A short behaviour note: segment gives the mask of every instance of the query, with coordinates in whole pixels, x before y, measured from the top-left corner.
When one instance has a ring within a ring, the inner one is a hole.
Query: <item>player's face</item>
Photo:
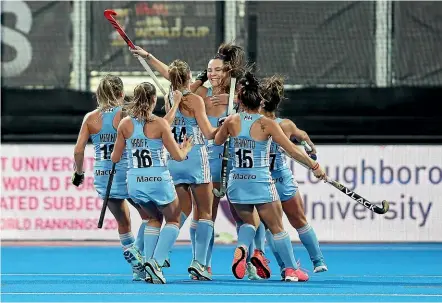
[[[210,60],[208,65],[207,74],[209,80],[212,86],[215,87],[219,86],[222,82],[226,75],[226,74],[223,70],[223,61],[219,59],[214,59]]]

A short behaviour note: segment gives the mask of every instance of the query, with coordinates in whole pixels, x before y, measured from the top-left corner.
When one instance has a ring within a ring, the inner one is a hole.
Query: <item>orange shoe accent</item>
[[[285,276],[284,280],[290,282],[297,282],[297,281],[301,282],[305,282],[309,280],[309,276],[304,272],[300,269],[295,270],[292,268],[286,268],[285,271]]]
[[[261,250],[255,249],[254,252],[253,256],[251,257],[251,261],[252,263],[255,267],[257,271],[258,276],[264,279],[266,279],[270,278],[271,274],[271,272],[270,268],[268,264],[269,262],[265,257]]]
[[[232,271],[234,275],[237,279],[243,279],[245,275],[246,271],[246,257],[247,253],[245,248],[242,246],[240,246],[235,249],[234,254],[234,258],[232,264]]]

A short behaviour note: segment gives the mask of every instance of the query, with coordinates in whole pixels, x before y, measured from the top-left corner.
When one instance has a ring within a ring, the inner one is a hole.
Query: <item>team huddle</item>
[[[317,178],[324,179],[326,175],[319,164],[293,142],[306,142],[314,155],[316,150],[308,135],[289,120],[275,117],[284,92],[283,80],[276,76],[259,80],[247,70],[244,49],[231,44],[222,44],[204,72],[200,73],[192,83],[191,69],[185,61],[175,60],[168,66],[140,47],[130,50],[134,55],[143,58],[171,83],[170,93],[165,98],[166,115],[162,118],[152,114],[157,102],[156,89],[152,83],[144,82],[136,86],[131,100],[125,103],[124,87],[120,77],[106,76],[101,80],[96,93],[98,108],[84,116],[74,153],[76,167],[71,181],[78,187],[84,180],[83,168],[84,150],[90,138],[95,149],[94,184],[99,195],[104,199],[110,175],[114,173],[107,205],[118,223],[118,231],[125,259],[132,265],[133,279],[158,284],[167,283],[162,269],[171,266],[169,256],[182,226],[191,213],[190,235],[192,246],[192,255],[188,269],[190,279],[197,280],[212,280],[212,252],[215,237],[214,228],[220,198],[213,194],[213,189],[219,190],[222,185],[222,161],[225,142],[229,151],[227,193],[230,209],[236,222],[238,239],[233,255],[232,272],[237,279],[257,280],[270,278],[271,273],[265,253],[265,242],[269,245],[278,263],[282,280],[290,282],[307,281],[309,277],[296,262],[290,238],[283,225],[282,216],[284,212],[309,254],[315,272],[328,271],[314,231],[307,221],[303,209],[303,202],[292,172],[285,161],[285,154],[309,167]],[[136,237],[132,233],[127,201],[136,208],[143,220]],[[229,115],[229,95],[231,78],[238,79],[234,96],[236,112]],[[206,81],[211,82],[209,87],[203,86]]]

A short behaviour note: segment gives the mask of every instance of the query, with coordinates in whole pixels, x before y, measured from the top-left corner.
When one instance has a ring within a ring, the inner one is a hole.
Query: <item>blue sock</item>
[[[212,232],[213,234],[213,221],[211,220],[200,219],[198,221],[195,238],[195,260],[199,262],[200,264],[205,265],[209,243],[210,243]]]
[[[249,249],[253,241],[255,236],[256,230],[254,226],[250,224],[245,223],[240,226],[238,234],[238,241],[237,246],[244,246],[246,249],[251,250]]]
[[[270,230],[266,230],[266,238],[272,252],[276,260],[278,265],[279,265],[280,269],[284,269],[284,264],[281,259],[278,252],[277,253],[276,249],[272,233],[271,234]]]
[[[120,241],[124,249],[132,245],[135,241],[134,237],[132,233],[133,232],[129,232],[124,234],[119,234]]]
[[[195,254],[196,238],[196,230],[198,221],[192,219],[190,227],[190,237],[192,249],[192,260],[196,259],[195,258]]]
[[[255,248],[256,248],[255,243],[256,242],[252,241],[248,249],[247,255],[246,262],[251,262],[251,257],[253,256]],[[256,234],[255,232],[255,236],[256,238]]]
[[[254,240],[256,247],[256,248],[264,253],[265,251],[265,232],[265,227],[263,223],[261,222],[256,231],[256,234]]]
[[[289,268],[298,269],[294,255],[292,244],[289,236],[287,232],[283,230],[283,232],[273,235],[274,242],[275,244],[276,250],[279,254],[285,266],[285,268]]]
[[[211,268],[212,254],[214,243],[214,241],[215,235],[213,231],[211,238],[211,239],[209,243],[208,252],[207,250],[206,265]]]
[[[312,227],[308,224],[303,227],[297,230],[300,239],[304,246],[307,250],[309,254],[310,258],[312,262],[322,260],[323,256],[321,251],[319,245],[316,235]]]
[[[181,212],[180,219],[180,230],[181,228],[184,224],[187,218],[187,215],[183,212]]]
[[[172,248],[179,234],[180,229],[176,225],[172,224],[166,224],[161,231],[155,250],[153,257],[157,262],[160,267],[164,264],[165,260],[168,256],[169,252]]]
[[[141,253],[142,252],[144,251],[144,230],[148,221],[146,220],[142,220],[142,224],[141,224],[139,229],[138,232],[137,237],[135,241],[135,245]]]
[[[181,212],[180,217],[180,224],[179,229],[181,229],[181,228],[184,224],[187,218],[187,215],[183,212]],[[166,259],[169,259],[171,251],[170,250],[169,254]]]
[[[144,256],[146,261],[152,257],[156,247],[160,232],[160,228],[150,226],[146,226],[145,230],[144,231]]]

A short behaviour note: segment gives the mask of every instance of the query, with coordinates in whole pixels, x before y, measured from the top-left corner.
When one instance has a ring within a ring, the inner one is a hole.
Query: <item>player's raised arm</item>
[[[179,105],[182,99],[182,94],[180,91],[176,90],[177,91],[174,91],[172,95],[173,101],[173,106],[171,107],[169,106],[169,102],[166,101],[166,99],[165,99],[166,109],[167,113],[166,114],[163,118],[170,124],[168,125],[172,125],[176,115],[176,113],[179,107]],[[165,96],[165,98],[170,98],[169,97],[169,96]]]
[[[138,46],[134,49],[129,48],[129,49],[135,56],[140,56],[145,59],[146,59],[149,64],[154,67],[154,69],[158,71],[163,77],[169,80],[168,67],[167,65],[155,57],[150,53]]]

